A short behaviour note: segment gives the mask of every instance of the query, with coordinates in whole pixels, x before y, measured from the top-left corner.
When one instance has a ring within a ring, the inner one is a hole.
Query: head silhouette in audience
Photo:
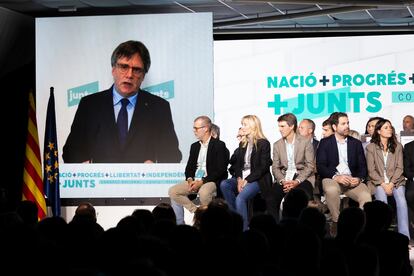
[[[132,216],[136,218],[140,225],[140,230],[141,228],[142,233],[147,233],[147,234],[151,232],[153,228],[155,223],[155,219],[153,214],[150,210],[146,209],[135,209],[132,214]]]
[[[38,208],[35,202],[27,200],[24,200],[20,202],[19,203],[16,210],[17,213],[21,218],[26,225],[30,225],[34,226],[38,221]]]
[[[171,205],[167,203],[159,203],[152,211],[153,216],[155,221],[164,220],[169,220],[173,221],[174,224],[176,224],[176,217],[173,209]]]
[[[91,203],[87,202],[83,202],[79,204],[75,212],[75,215],[72,220],[74,221],[79,220],[81,220],[95,222],[97,221],[97,217],[95,208],[94,207]]]
[[[306,208],[308,204],[308,197],[305,191],[304,191],[300,189],[291,189],[287,194],[284,199],[283,205],[282,216],[282,220],[291,219],[298,219],[302,211],[302,210]]]
[[[200,229],[201,218],[203,214],[204,214],[208,207],[208,205],[202,205],[198,207],[194,214],[193,221],[193,227]]]
[[[320,239],[324,238],[326,234],[326,219],[325,215],[320,212],[317,208],[308,207],[304,209],[303,209],[299,217],[299,223],[307,227],[316,233]]]
[[[355,243],[357,239],[365,228],[365,216],[364,211],[357,207],[350,207],[344,209],[339,215],[337,227],[337,234],[336,239],[344,243]]]
[[[387,230],[390,226],[393,218],[392,211],[391,207],[386,203],[378,200],[373,200],[375,201],[365,203],[363,207],[366,217],[366,226],[365,231],[369,233],[376,233]]]

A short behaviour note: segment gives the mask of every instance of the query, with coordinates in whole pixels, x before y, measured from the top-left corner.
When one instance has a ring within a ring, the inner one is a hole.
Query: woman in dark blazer
[[[374,134],[373,132],[371,142],[366,149],[367,168],[371,184],[375,185],[375,198],[386,203],[387,203],[387,196],[393,196],[396,202],[397,212],[398,231],[409,238],[408,217],[407,203],[405,196],[405,178],[403,175],[403,149],[401,144],[396,139],[393,128],[390,121],[386,119],[379,119],[375,126]]]
[[[254,115],[247,115],[242,118],[242,125],[241,129],[243,133],[243,137],[240,143],[234,166],[235,177],[222,181],[220,187],[221,191],[231,210],[235,211],[241,215],[243,219],[243,227],[245,231],[248,227],[248,209],[247,202],[255,196],[261,191],[264,198],[268,206],[271,205],[272,198],[271,193],[272,179],[270,171],[270,166],[272,165],[270,144],[263,134],[260,121],[258,117]]]

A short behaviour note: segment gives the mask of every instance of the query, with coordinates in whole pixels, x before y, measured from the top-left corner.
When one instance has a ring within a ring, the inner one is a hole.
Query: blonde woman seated
[[[370,182],[376,186],[375,193],[375,198],[386,203],[387,203],[387,196],[394,196],[397,209],[397,214],[398,232],[405,235],[409,238],[408,217],[407,203],[405,196],[405,179],[403,175],[403,149],[401,144],[397,140],[390,121],[386,119],[381,119],[376,123],[374,132],[372,135],[371,142],[367,147],[366,157],[367,161],[368,173],[370,178]]]
[[[220,187],[224,198],[228,204],[230,209],[240,214],[243,219],[243,229],[247,231],[248,225],[248,209],[247,202],[254,197],[261,191],[263,199],[265,199],[268,212],[275,217],[276,212],[274,210],[275,206],[273,193],[271,195],[272,177],[270,171],[270,167],[272,163],[270,152],[270,143],[264,136],[259,118],[254,115],[247,115],[242,118],[241,124],[242,138],[239,148],[234,159],[234,177],[222,181]]]

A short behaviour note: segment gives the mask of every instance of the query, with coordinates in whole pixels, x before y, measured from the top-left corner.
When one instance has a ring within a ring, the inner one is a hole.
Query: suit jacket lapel
[[[383,171],[385,167],[385,162],[382,149],[377,145],[375,145],[376,152],[378,160],[381,161],[379,165],[380,165],[381,172],[382,171]]]
[[[299,135],[297,135],[295,136],[294,151],[294,158],[295,164],[296,166],[296,161],[299,160],[298,155],[299,150],[301,143],[301,138],[299,138]]]
[[[394,170],[394,167],[395,169],[397,163],[395,151],[394,154],[390,154],[390,152],[388,152],[387,161],[386,165],[385,163],[387,169],[390,168]]]
[[[207,150],[206,163],[206,168],[208,167],[209,161],[209,157],[214,155],[212,154],[214,153],[212,153],[214,145],[215,145],[215,139],[212,137],[211,137],[209,142]],[[200,147],[201,149],[201,144]]]
[[[332,134],[330,138],[331,145],[332,151],[332,152],[334,159],[333,161],[336,161],[338,165],[339,163],[339,152],[336,139],[335,134]],[[349,147],[348,150],[347,154],[349,154]],[[330,162],[330,160],[327,161]],[[349,155],[348,158],[349,160]]]
[[[357,156],[353,156],[354,151],[353,150],[353,146],[352,142],[353,142],[351,138],[350,140],[348,136],[347,139],[347,156],[348,166],[351,170],[351,163],[354,163],[352,162],[356,157]],[[337,153],[339,154],[339,152]],[[339,159],[339,155],[338,156]]]
[[[246,152],[247,148],[247,145],[246,147],[242,147],[240,144],[239,148],[240,146],[239,157],[239,164],[240,170],[243,170],[243,166]]]
[[[254,160],[254,156],[255,158],[257,148],[256,145],[253,144],[252,149],[250,160],[251,163],[253,163],[252,160]]]
[[[287,148],[286,148],[287,146],[285,141],[282,137],[281,141],[282,142],[278,144],[278,149],[280,153],[280,159],[281,165],[287,169],[288,165]]]

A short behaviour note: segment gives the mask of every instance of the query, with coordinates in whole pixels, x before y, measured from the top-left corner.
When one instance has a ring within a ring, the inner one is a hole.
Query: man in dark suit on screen
[[[169,103],[165,100],[140,89],[142,83],[151,63],[149,51],[144,44],[138,41],[126,41],[118,46],[114,51],[111,58],[112,72],[114,84],[110,89],[94,94],[83,97],[80,102],[69,135],[63,148],[63,160],[67,163],[176,163],[181,161],[182,155],[178,146],[178,140],[175,132]]]

